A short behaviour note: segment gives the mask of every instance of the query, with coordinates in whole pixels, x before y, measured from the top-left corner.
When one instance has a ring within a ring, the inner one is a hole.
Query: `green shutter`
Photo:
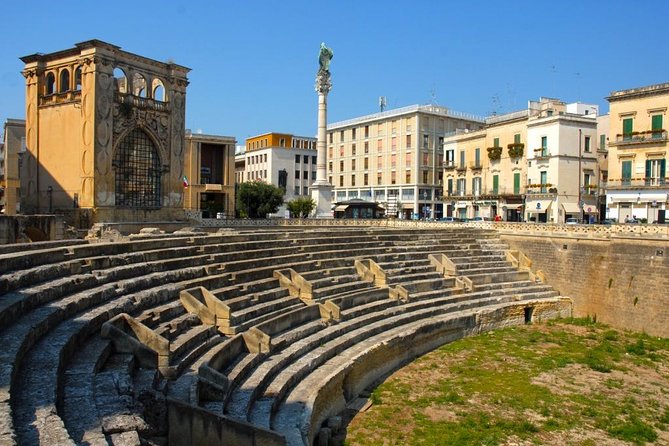
[[[648,180],[651,176],[651,160],[646,160],[645,167],[645,176]]]
[[[514,142],[515,144],[519,144],[521,141],[520,142],[521,135],[519,134],[515,134],[514,137]]]
[[[662,129],[662,125],[663,117],[662,115],[656,115],[652,116],[652,130],[660,130]]]
[[[520,195],[520,173],[514,173],[514,194],[518,195],[519,193]]]
[[[453,180],[454,179],[450,178],[448,180],[448,193],[449,195],[452,194],[453,190]]]
[[[623,161],[622,164],[622,179],[625,180],[631,180],[632,162],[630,161]]]
[[[628,119],[623,119],[623,136],[626,137],[631,137],[631,135],[633,131],[633,119],[631,118],[626,118]]]
[[[663,184],[664,184],[664,180],[666,173],[666,159],[662,159],[660,162],[660,183]]]
[[[498,194],[499,182],[499,176],[497,175],[493,175],[493,194]]]
[[[476,166],[480,166],[480,148],[476,148],[475,151],[475,164]]]
[[[499,147],[499,138],[494,138],[494,147]]]
[[[600,136],[600,145],[599,149],[601,150],[605,150],[606,146],[606,136],[607,135],[603,134],[601,135]]]

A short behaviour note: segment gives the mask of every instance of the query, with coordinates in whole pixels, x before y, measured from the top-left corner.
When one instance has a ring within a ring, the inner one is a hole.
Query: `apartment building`
[[[194,210],[200,210],[204,218],[222,217],[227,218],[235,218],[235,164],[234,153],[236,142],[234,137],[227,136],[207,135],[199,133],[194,134],[187,130],[185,135],[186,149],[184,163],[185,182],[184,195],[184,208]]]
[[[309,187],[316,178],[316,164],[317,160],[316,143],[317,139],[313,137],[297,136],[285,133],[270,132],[247,139],[244,153],[238,157],[243,157],[244,170],[243,175],[237,174],[238,179],[243,177],[243,181],[253,181],[258,180],[268,182],[285,190],[284,201],[286,202],[298,197],[309,196]],[[285,205],[278,210],[278,215],[284,215]]]
[[[18,119],[7,119],[4,125],[3,141],[0,144],[0,208],[5,215],[14,215],[20,212],[20,174],[19,170],[22,165],[22,158],[26,152],[25,121]]]
[[[328,180],[334,187],[333,203],[354,199],[360,199],[379,203],[385,207],[387,216],[403,218],[438,218],[444,215],[443,194],[444,137],[458,129],[475,131],[483,127],[484,120],[473,115],[457,112],[441,106],[431,105],[414,105],[333,123],[328,125],[327,142],[327,170]]]
[[[475,132],[459,130],[445,138],[444,191],[445,215],[460,218],[486,217],[491,218],[499,217],[507,221],[564,222],[566,218],[580,215],[582,205],[595,216],[598,212],[596,197],[597,157],[595,147],[598,108],[594,105],[581,103],[567,104],[557,99],[540,97],[539,101],[529,101],[527,109],[486,118],[484,129]]]
[[[659,84],[612,92],[607,99],[610,105],[608,147],[608,177],[606,185],[607,205],[607,217],[623,222],[628,218],[646,219],[650,222],[656,221],[665,222],[669,191],[666,169],[668,133],[665,128],[669,103],[669,83]]]

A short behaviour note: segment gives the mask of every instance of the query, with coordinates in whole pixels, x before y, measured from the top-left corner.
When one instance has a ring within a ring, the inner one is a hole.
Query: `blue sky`
[[[319,45],[323,41],[335,51],[331,66],[333,89],[329,96],[329,123],[378,111],[378,96],[386,96],[389,108],[433,102],[456,110],[483,116],[525,108],[528,100],[546,96],[598,104],[608,112],[606,97],[611,91],[669,81],[669,58],[666,53],[668,2],[664,1],[461,1],[412,0],[398,1],[201,1],[87,2],[63,0],[26,4],[18,1],[3,3],[0,48],[0,120],[24,117],[25,105],[21,56],[70,49],[75,43],[95,38],[121,46],[124,50],[162,61],[171,60],[192,69],[187,94],[186,127],[206,133],[235,136],[241,144],[246,138],[269,130],[315,136],[317,101],[314,85]]]

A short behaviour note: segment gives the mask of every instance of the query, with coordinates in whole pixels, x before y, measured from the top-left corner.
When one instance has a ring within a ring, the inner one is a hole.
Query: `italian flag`
[[[184,188],[188,188],[189,187],[189,183],[187,177],[188,176],[183,176],[183,186]]]

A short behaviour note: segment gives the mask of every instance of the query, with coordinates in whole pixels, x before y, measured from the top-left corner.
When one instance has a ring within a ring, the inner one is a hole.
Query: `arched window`
[[[128,86],[127,77],[123,69],[116,67],[113,71],[113,75],[116,88],[120,93],[128,93]]]
[[[161,80],[159,79],[154,79],[152,83],[153,85],[152,91],[152,95],[153,99],[157,101],[166,102],[167,100],[165,93],[165,89]]]
[[[59,91],[60,93],[65,92],[70,90],[70,75],[69,70],[65,69],[64,69],[60,72],[60,76]]]
[[[140,73],[135,73],[133,77],[133,95],[141,97],[147,97],[147,83],[144,77]]]
[[[48,72],[46,76],[46,89],[45,93],[46,95],[50,95],[55,93],[55,76],[52,72]]]
[[[79,91],[81,90],[82,82],[82,67],[78,66],[75,71],[75,90]]]
[[[152,141],[145,132],[138,128],[134,128],[121,142],[114,157],[115,175],[115,183],[116,205],[119,206],[140,208],[155,207],[161,207],[161,176],[160,161],[157,149]]]

